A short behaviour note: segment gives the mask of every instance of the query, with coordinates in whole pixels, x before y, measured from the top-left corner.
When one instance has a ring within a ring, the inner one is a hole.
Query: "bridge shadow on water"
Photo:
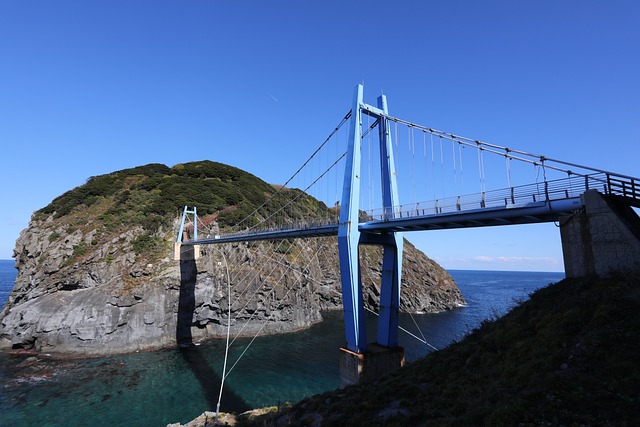
[[[197,273],[197,269],[192,246],[182,248],[180,267],[181,279],[176,334],[176,341],[179,347],[181,354],[194,376],[198,381],[211,411],[215,411],[220,390],[221,378],[212,367],[204,350],[200,347],[195,345],[191,331],[193,315],[195,310],[195,293]],[[226,384],[221,401],[221,410],[228,412],[242,412],[252,408]]]

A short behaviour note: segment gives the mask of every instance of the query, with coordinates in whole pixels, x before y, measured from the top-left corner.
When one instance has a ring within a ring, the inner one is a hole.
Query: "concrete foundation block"
[[[566,277],[599,276],[603,277],[619,274],[626,274],[640,271],[640,240],[638,230],[640,230],[640,220],[630,207],[619,204],[594,190],[584,192],[582,196],[584,210],[560,219],[560,226]]]
[[[195,260],[199,259],[201,255],[200,250],[200,245],[185,246],[185,248],[182,248],[182,244],[179,242],[174,242],[174,260],[178,261],[179,260]]]
[[[385,374],[404,366],[404,349],[401,347],[388,348],[373,344],[369,346],[369,351],[365,353],[357,353],[345,348],[340,348],[340,381],[342,387],[372,380],[380,377]]]

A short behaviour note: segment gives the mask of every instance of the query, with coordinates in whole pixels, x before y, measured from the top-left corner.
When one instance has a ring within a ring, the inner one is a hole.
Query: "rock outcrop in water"
[[[188,343],[201,338],[223,336],[230,322],[232,334],[246,335],[279,333],[301,329],[321,320],[321,311],[342,308],[336,240],[332,238],[201,247],[201,257],[193,260],[184,246],[182,261],[173,260],[173,244],[178,223],[178,212],[184,204],[195,204],[205,224],[225,227],[259,207],[265,199],[276,192],[274,188],[246,172],[213,162],[197,162],[174,166],[150,165],[90,178],[86,184],[64,194],[33,215],[29,227],[21,232],[14,251],[18,275],[11,296],[0,313],[0,350],[22,349],[46,352],[98,355],[121,353]],[[452,278],[439,266],[407,242],[403,264],[402,310],[430,312],[452,309],[464,301]],[[366,304],[374,310],[379,300],[380,250],[364,246],[362,264]],[[311,210],[330,210],[321,203],[307,196],[288,212],[293,218]],[[231,285],[231,300],[228,296],[228,281]],[[231,318],[226,314],[231,301]]]

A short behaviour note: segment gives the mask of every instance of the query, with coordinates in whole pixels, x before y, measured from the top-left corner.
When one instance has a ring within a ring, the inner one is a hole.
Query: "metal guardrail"
[[[566,178],[484,192],[433,200],[411,204],[404,204],[391,209],[379,209],[361,212],[360,223],[372,221],[387,221],[404,218],[449,215],[449,214],[496,208],[509,209],[529,206],[533,204],[577,198],[587,190],[596,190],[604,194],[620,196],[640,202],[640,179],[603,172],[586,175],[573,174]],[[320,229],[338,225],[339,219],[336,215],[323,218],[243,230],[238,232],[221,234],[220,238],[247,236],[262,234],[272,234],[289,230],[297,230],[302,235],[314,236],[312,229]]]
[[[490,208],[502,208],[507,209],[524,206],[533,203],[554,201],[578,197],[587,190],[594,189],[605,194],[609,194],[609,187],[606,174],[599,173],[590,175],[573,175],[569,177],[551,181],[545,181],[537,183],[495,190],[421,202],[410,205],[406,204],[398,206],[394,209],[379,209],[367,212],[367,217],[371,220],[386,221],[394,219],[419,216],[440,215]]]
[[[314,230],[327,229],[332,226],[337,226],[339,223],[339,217],[328,217],[303,221],[297,221],[289,222],[283,225],[274,225],[267,227],[253,228],[235,232],[223,233],[214,237],[209,236],[208,237],[200,240],[209,242],[220,239],[220,240],[231,237],[237,237],[259,235],[277,235],[278,233],[290,230],[297,230],[301,232],[300,234],[311,236],[315,235]],[[327,231],[318,233],[317,235],[334,234]],[[309,232],[304,233],[305,230]]]
[[[608,174],[606,176],[608,189],[610,194],[616,195],[631,199],[640,200],[640,180],[624,176],[619,176]]]

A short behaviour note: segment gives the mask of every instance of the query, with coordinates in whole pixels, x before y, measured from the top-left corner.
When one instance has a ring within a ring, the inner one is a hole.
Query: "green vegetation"
[[[67,192],[53,200],[50,204],[36,212],[36,219],[44,219],[51,214],[58,218],[99,203],[108,202],[109,207],[99,218],[109,230],[122,225],[140,225],[148,231],[154,231],[166,222],[167,218],[175,216],[185,205],[196,206],[201,216],[216,214],[218,222],[223,226],[235,224],[261,206],[268,196],[276,192],[273,187],[256,177],[235,167],[209,161],[202,161],[175,165],[171,168],[160,164],[151,164],[89,178],[85,184]],[[306,195],[302,195],[293,212],[285,212],[293,218],[299,218],[309,213],[327,209],[325,205]],[[290,194],[276,196],[276,203],[272,203],[261,212],[265,216],[278,210],[284,201],[292,198]],[[297,192],[301,191],[293,189],[284,192]]]
[[[36,213],[40,219],[52,214],[57,218],[67,215],[75,210],[85,208],[104,200],[109,200],[110,208],[100,216],[106,227],[113,228],[122,225],[140,225],[149,231],[154,231],[165,222],[167,215],[174,215],[185,205],[196,206],[202,214],[213,214],[231,205],[239,207],[231,217],[249,213],[265,200],[265,194],[273,191],[272,187],[252,175],[233,167],[209,161],[204,161],[177,165],[172,168],[158,164],[151,164],[108,174],[89,178],[85,184],[67,192],[55,199],[48,205]],[[220,220],[227,223],[233,223],[227,219],[222,212]]]
[[[297,202],[278,215],[292,221],[322,212],[328,212],[325,205],[295,189],[285,189],[276,194],[275,188],[251,174],[230,166],[210,161],[200,161],[176,165],[171,168],[161,164],[151,164],[89,178],[85,184],[63,194],[34,214],[34,220],[43,220],[50,216],[82,229],[91,221],[91,227],[97,229],[97,237],[90,245],[97,246],[100,238],[107,239],[119,229],[141,227],[144,232],[132,242],[134,251],[138,254],[153,252],[159,249],[162,241],[161,234],[171,230],[172,222],[181,212],[185,205],[196,207],[200,218],[214,220],[222,227],[235,225],[257,210],[259,216],[266,217],[280,210],[284,204],[294,196],[298,196]],[[74,250],[73,258],[86,254],[86,246]],[[243,226],[252,226],[259,219],[254,215]],[[265,200],[275,194],[273,201],[262,207]],[[59,234],[51,233],[51,240],[58,238]]]
[[[78,259],[87,254],[88,250],[87,246],[84,242],[80,242],[80,243],[74,246],[72,254],[64,261],[64,265],[67,266],[72,264],[78,260]]]
[[[149,253],[153,253],[158,251],[162,242],[160,238],[146,234],[141,234],[132,241],[132,245],[134,252],[138,255]]]
[[[466,425],[640,425],[640,386],[640,279],[629,277],[609,280],[581,279],[566,280],[535,292],[530,299],[499,320],[484,323],[465,339],[372,383],[354,386],[312,397],[277,413],[244,420],[243,425],[281,425],[311,425],[314,420],[322,422],[313,425],[369,426]]]
[[[87,248],[85,244],[83,243],[79,243],[78,245],[74,246],[73,251],[72,257],[74,258],[77,257],[84,255],[87,253]]]

